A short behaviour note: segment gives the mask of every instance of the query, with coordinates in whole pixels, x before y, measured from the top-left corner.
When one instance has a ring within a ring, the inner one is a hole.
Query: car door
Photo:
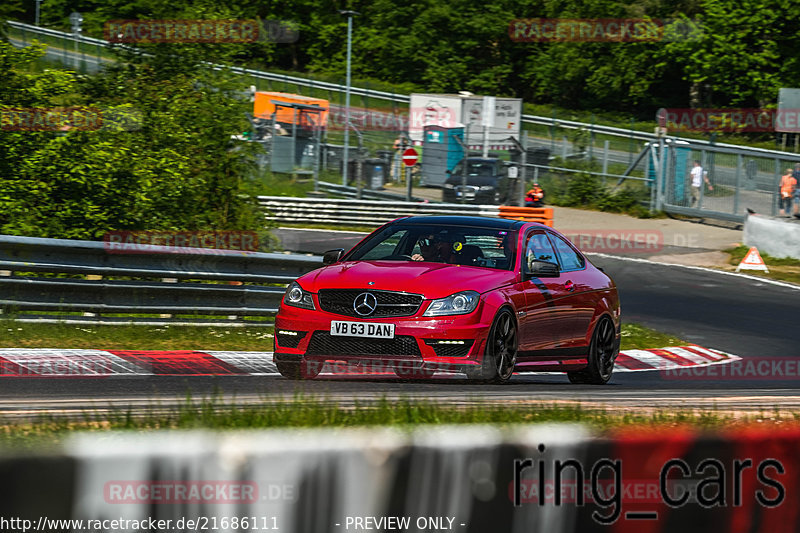
[[[524,237],[523,246],[521,285],[525,297],[522,309],[518,309],[518,320],[520,327],[520,342],[518,356],[520,362],[556,356],[559,348],[568,334],[564,329],[563,317],[569,314],[569,303],[565,299],[568,295],[564,288],[565,280],[560,273],[558,277],[536,277],[526,274],[528,257],[534,257],[538,260],[557,263],[558,259],[554,248],[545,231],[537,228],[529,231]]]
[[[559,288],[563,294],[564,309],[561,315],[562,325],[561,332],[560,347],[574,351],[582,351],[581,347],[585,347],[588,329],[593,316],[595,307],[593,294],[585,279],[586,259],[567,240],[551,231],[546,231],[557,255],[561,273],[560,279],[563,283]]]

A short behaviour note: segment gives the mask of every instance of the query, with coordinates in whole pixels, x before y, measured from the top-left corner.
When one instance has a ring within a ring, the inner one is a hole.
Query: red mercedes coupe
[[[324,253],[323,267],[302,276],[288,286],[276,319],[274,360],[280,373],[288,379],[313,379],[327,361],[359,366],[377,364],[392,368],[400,378],[431,377],[435,371],[464,372],[468,378],[483,382],[503,383],[515,372],[565,371],[572,383],[605,384],[611,377],[620,342],[620,306],[616,287],[612,279],[594,265],[560,233],[542,224],[482,217],[427,216],[400,218],[377,229],[346,253],[341,249]]]

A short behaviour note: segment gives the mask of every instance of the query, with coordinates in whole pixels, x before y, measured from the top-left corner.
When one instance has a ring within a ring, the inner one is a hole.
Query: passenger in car
[[[478,255],[482,256],[480,249],[476,246],[473,248],[478,248],[477,255],[473,249],[466,256],[463,252],[465,237],[460,235],[451,235],[445,232],[442,232],[434,235],[429,234],[422,237],[418,240],[420,253],[412,255],[412,259],[416,261],[424,261],[439,262],[451,264],[470,264]]]
[[[420,252],[412,255],[411,258],[415,261],[435,261],[437,256],[436,249],[436,241],[435,236],[430,233],[419,238],[417,242]]]

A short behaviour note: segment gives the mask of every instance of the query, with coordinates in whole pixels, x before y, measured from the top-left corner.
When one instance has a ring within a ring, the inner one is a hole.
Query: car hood
[[[348,261],[332,264],[304,275],[297,280],[304,289],[314,293],[326,288],[390,290],[421,294],[429,299],[442,298],[462,290],[474,290],[482,293],[514,282],[514,273],[510,271],[468,266],[449,265],[438,263],[403,261],[377,261]],[[369,281],[375,284],[368,285]]]

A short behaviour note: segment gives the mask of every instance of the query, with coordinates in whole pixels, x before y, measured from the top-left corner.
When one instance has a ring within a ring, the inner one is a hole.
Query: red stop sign
[[[408,148],[403,152],[402,159],[403,163],[407,166],[412,166],[416,164],[418,160],[419,155],[417,151],[413,148]]]

